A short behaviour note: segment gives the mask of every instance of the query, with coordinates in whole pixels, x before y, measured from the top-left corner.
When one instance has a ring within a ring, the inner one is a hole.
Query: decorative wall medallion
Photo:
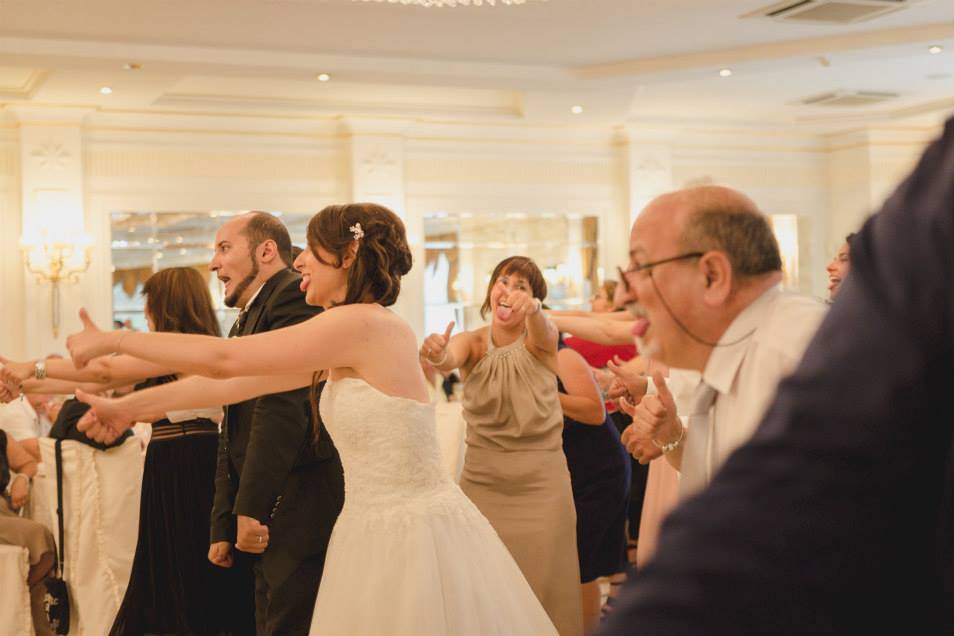
[[[61,144],[51,140],[46,140],[40,146],[30,153],[41,170],[65,168],[72,158],[72,154]]]

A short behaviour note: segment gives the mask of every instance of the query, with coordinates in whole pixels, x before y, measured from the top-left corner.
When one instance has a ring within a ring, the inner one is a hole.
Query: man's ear
[[[282,260],[280,254],[279,256],[277,245],[274,240],[268,239],[260,244],[257,249],[259,261],[263,263],[269,264],[277,259]]]
[[[710,251],[701,257],[699,263],[700,270],[705,279],[704,299],[707,304],[714,305],[719,305],[725,302],[731,292],[733,280],[731,263],[725,253],[718,251]]]

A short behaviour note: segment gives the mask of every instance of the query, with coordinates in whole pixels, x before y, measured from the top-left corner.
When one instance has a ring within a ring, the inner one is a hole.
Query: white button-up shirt
[[[704,471],[702,483],[707,484],[733,451],[751,437],[775,395],[778,382],[794,370],[826,312],[826,306],[816,299],[783,292],[774,287],[760,296],[738,315],[720,339],[720,343],[740,342],[733,345],[715,347],[702,374],[702,381],[716,390],[715,402],[710,411],[712,432],[703,466],[682,465],[684,476],[690,471]]]
[[[41,436],[47,434],[42,429],[40,420],[32,406],[25,397],[21,396],[8,403],[0,405],[0,428],[17,441]]]

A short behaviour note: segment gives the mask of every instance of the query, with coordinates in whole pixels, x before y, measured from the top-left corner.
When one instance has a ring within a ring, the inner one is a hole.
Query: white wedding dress
[[[557,633],[516,564],[488,521],[447,475],[442,466],[435,427],[434,407],[414,400],[388,396],[360,379],[346,378],[328,382],[320,399],[320,414],[339,451],[345,474],[345,503],[332,533],[310,632],[311,636],[545,636]]]

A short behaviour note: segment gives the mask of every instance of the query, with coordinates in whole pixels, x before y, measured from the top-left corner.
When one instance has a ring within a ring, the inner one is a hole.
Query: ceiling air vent
[[[754,17],[766,17],[782,21],[805,22],[819,22],[831,24],[847,24],[871,19],[906,8],[920,0],[786,0],[741,16],[745,18]]]
[[[801,104],[812,106],[833,106],[854,107],[872,105],[895,99],[901,96],[897,93],[870,91],[835,91],[811,97],[801,100]]]

